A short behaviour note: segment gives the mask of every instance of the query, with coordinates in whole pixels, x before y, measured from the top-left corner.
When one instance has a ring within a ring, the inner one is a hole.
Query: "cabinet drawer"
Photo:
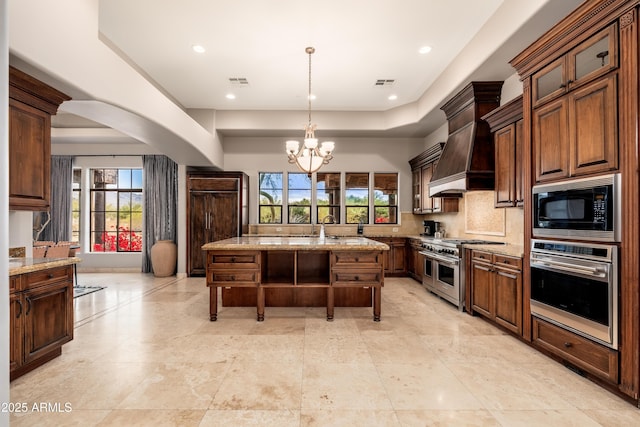
[[[71,266],[66,266],[64,267],[60,267],[24,274],[22,278],[22,284],[24,289],[30,289],[62,281],[71,281],[73,274]]]
[[[240,182],[239,178],[230,178],[232,177],[225,178],[221,177],[209,178],[204,177],[202,178],[197,178],[193,177],[189,179],[189,186],[191,191],[239,191]]]
[[[382,264],[382,253],[380,252],[344,251],[346,252],[332,252],[332,266],[337,268],[341,266],[355,268],[375,268]]]
[[[209,267],[217,269],[221,268],[228,269],[260,269],[260,252],[243,252],[239,253],[219,252],[215,252],[209,251],[207,254],[207,263]]]
[[[207,282],[217,285],[229,286],[238,285],[243,285],[248,283],[253,284],[257,284],[260,279],[259,270],[251,271],[253,270],[222,270],[210,269],[208,272]]]
[[[9,279],[9,291],[11,292],[15,292],[21,290],[19,280],[19,276],[10,276]]]
[[[481,261],[488,262],[488,263],[492,262],[492,256],[493,254],[489,252],[478,250],[472,250],[472,259],[476,261]]]
[[[522,270],[522,258],[509,256],[498,254],[493,254],[493,262],[496,266],[505,267],[513,269]]]
[[[357,286],[378,285],[381,281],[383,273],[381,270],[375,271],[366,270],[360,271],[346,270],[344,271],[334,271],[332,275],[332,282],[333,286]]]
[[[533,336],[535,344],[559,356],[574,365],[610,382],[617,383],[618,379],[618,352],[591,341],[568,331],[534,317],[533,320]]]

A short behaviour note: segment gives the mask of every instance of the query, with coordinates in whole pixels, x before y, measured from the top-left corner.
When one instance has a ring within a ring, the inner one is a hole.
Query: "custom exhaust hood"
[[[495,163],[494,156],[494,144],[489,125],[481,117],[499,106],[503,81],[489,81],[485,82],[472,82],[440,108],[445,112],[448,122],[448,138],[429,185],[429,197],[452,197],[461,196],[463,192],[475,190],[494,190],[494,184]]]

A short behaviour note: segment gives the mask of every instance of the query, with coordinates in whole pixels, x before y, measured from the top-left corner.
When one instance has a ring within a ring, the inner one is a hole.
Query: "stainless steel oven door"
[[[434,258],[434,280],[433,289],[435,293],[458,307],[460,306],[460,263],[458,259],[452,259],[436,255]]]
[[[532,314],[614,349],[618,349],[618,295],[616,266],[606,262],[600,262],[579,258],[537,253],[531,253],[531,310]]]
[[[434,264],[433,259],[430,253],[426,252],[419,252],[423,256],[422,267],[422,284],[426,289],[432,290],[434,281]]]

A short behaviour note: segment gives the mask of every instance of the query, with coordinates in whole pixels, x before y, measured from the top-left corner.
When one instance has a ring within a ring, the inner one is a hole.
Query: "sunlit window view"
[[[329,215],[333,217],[335,223],[339,223],[340,219],[341,187],[340,183],[341,173],[317,173],[316,197],[317,221],[320,222]]]
[[[288,222],[292,224],[311,224],[311,208],[312,186],[311,178],[305,173],[288,173]]]
[[[345,200],[346,224],[357,224],[361,222],[365,224],[369,223],[369,173],[346,173],[345,188]]]
[[[259,223],[264,224],[278,224],[282,223],[283,189],[283,173],[260,172],[259,175]]]
[[[76,242],[80,242],[81,214],[81,205],[80,201],[82,192],[81,191],[81,180],[82,170],[78,168],[73,168],[72,189],[72,233],[71,240]]]
[[[398,203],[397,199],[398,193],[398,178],[397,173],[374,173],[374,223],[386,224],[390,223],[397,224],[397,213]]]
[[[142,169],[90,169],[91,185],[91,252],[140,252],[142,247],[143,198],[142,193]]]

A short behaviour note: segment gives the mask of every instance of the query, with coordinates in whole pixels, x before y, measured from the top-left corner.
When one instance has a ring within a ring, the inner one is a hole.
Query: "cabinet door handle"
[[[54,277],[53,274],[50,273],[47,275],[48,279],[52,279]]]
[[[355,280],[358,281],[359,281],[359,276],[355,276]]]
[[[572,343],[568,342],[564,342],[564,346],[565,348],[569,348],[572,347]]]
[[[23,306],[22,302],[18,299],[16,301],[19,307],[19,310],[17,314],[16,313],[16,318],[19,318],[21,315],[23,311]]]
[[[31,310],[31,299],[27,297],[26,299],[27,303],[27,310],[25,315],[29,315],[29,314]]]

